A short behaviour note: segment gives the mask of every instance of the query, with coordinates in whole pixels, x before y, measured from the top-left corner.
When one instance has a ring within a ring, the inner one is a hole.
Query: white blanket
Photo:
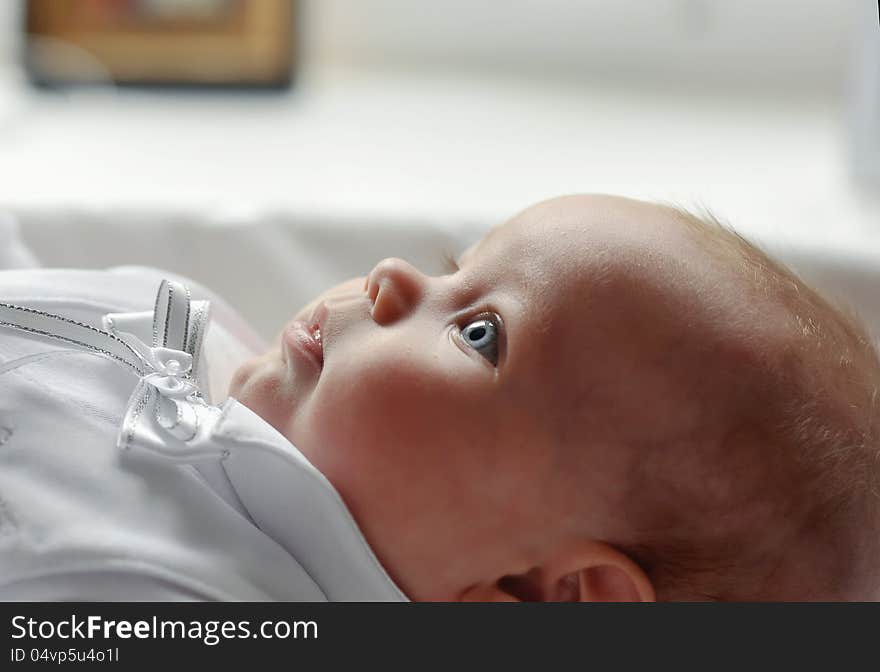
[[[28,268],[40,265],[36,257],[22,241],[20,237],[17,221],[10,215],[0,212],[0,269]]]

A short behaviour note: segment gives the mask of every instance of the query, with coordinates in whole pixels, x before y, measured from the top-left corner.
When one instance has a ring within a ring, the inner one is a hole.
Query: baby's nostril
[[[373,306],[373,311],[376,310],[380,303],[384,303],[387,299],[386,293],[380,283],[374,282],[371,287],[370,296]]]
[[[379,283],[373,279],[369,278],[366,285],[366,291],[369,298],[374,305],[378,297],[379,291]]]
[[[401,298],[394,290],[389,287],[387,282],[383,281],[373,284],[371,315],[376,322],[381,325],[386,325],[402,316],[406,310],[401,302]]]

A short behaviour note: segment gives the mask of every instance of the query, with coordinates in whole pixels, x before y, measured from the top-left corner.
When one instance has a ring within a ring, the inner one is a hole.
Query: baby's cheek
[[[334,391],[333,403],[324,405],[309,414],[313,430],[307,451],[300,448],[311,462],[330,480],[365,531],[374,535],[379,533],[376,528],[397,527],[398,517],[414,516],[425,507],[425,499],[434,489],[430,483],[444,467],[442,458],[430,447],[443,444],[425,407],[434,404],[428,396],[429,388],[405,373],[398,376],[388,369],[381,371],[364,370],[347,382],[340,380]]]
[[[331,381],[322,381],[320,392],[313,400],[311,417],[316,439],[323,444],[322,450],[341,453],[353,459],[387,422],[385,405],[387,405],[381,379],[370,371],[352,371]]]
[[[407,451],[417,450],[419,439],[423,439],[428,431],[431,419],[426,413],[426,406],[433,407],[428,387],[410,371],[397,371],[391,367],[376,366],[348,372],[330,384],[323,380],[321,392],[310,409],[310,442],[323,465],[318,467],[338,473],[356,473],[358,478],[371,481],[378,487],[392,476]]]

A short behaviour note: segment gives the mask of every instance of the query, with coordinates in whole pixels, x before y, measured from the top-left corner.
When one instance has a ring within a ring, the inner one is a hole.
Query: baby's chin
[[[266,369],[273,365],[280,366],[284,364],[281,349],[282,330],[278,332],[269,345],[267,350],[261,354],[252,356],[244,361],[235,371],[228,386],[228,394],[242,402],[241,396],[247,385],[261,369]],[[309,310],[308,306],[291,319],[298,319]]]
[[[251,358],[242,363],[235,371],[229,383],[228,392],[229,396],[234,398],[242,403],[246,405],[247,389],[259,367],[259,363],[263,356]]]
[[[279,356],[270,350],[262,355],[250,358],[241,364],[231,378],[228,391],[229,395],[250,408],[255,412],[263,416],[261,411],[274,396],[278,397],[282,390],[283,376],[285,365]]]

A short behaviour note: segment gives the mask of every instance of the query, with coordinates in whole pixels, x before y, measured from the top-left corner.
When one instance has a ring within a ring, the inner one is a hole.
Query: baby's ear
[[[605,543],[591,540],[580,540],[550,557],[540,566],[533,567],[525,573],[506,575],[495,581],[473,586],[462,595],[462,601],[528,601],[561,602],[579,601],[588,602],[638,602],[655,601],[656,597],[652,584],[642,569],[626,555]]]

